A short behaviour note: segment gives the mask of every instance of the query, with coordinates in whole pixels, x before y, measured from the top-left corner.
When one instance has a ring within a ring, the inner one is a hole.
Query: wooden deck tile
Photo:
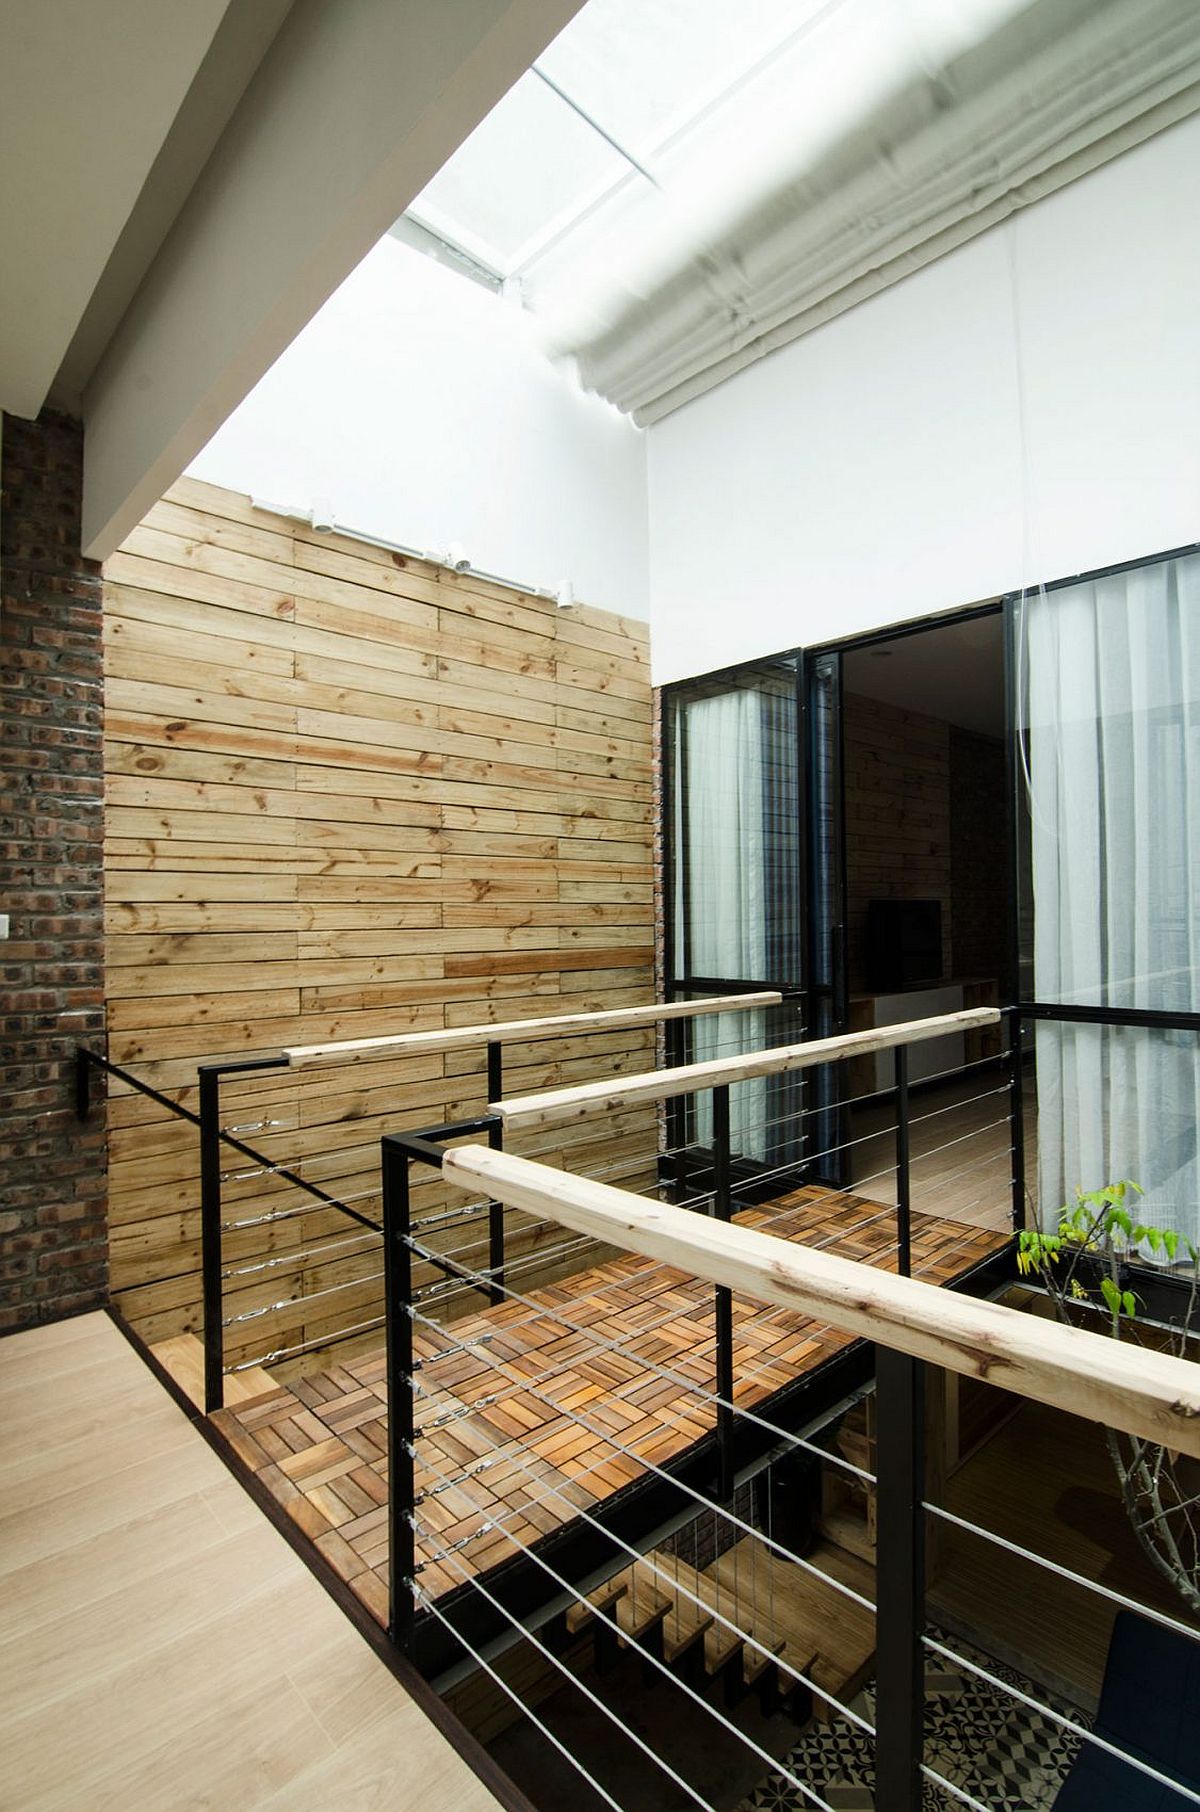
[[[438,1328],[419,1324],[414,1346],[421,1361],[416,1476],[426,1540],[419,1547],[422,1588],[433,1597],[502,1562],[655,1466],[665,1465],[713,1429],[714,1405],[650,1368],[659,1365],[711,1396],[714,1389],[713,1288],[650,1260],[624,1256]],[[217,1416],[222,1430],[381,1622],[387,1614],[386,1393],[381,1350],[337,1365]],[[745,1409],[761,1403],[850,1344],[849,1337],[805,1316],[734,1295],[735,1401]],[[894,1270],[895,1224],[873,1201],[806,1187],[774,1203],[739,1213],[741,1223]],[[948,1285],[1005,1244],[1003,1233],[913,1213],[913,1270],[931,1282]]]

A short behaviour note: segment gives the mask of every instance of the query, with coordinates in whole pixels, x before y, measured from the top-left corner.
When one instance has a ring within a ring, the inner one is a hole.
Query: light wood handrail
[[[720,1059],[613,1078],[488,1104],[489,1110],[500,1116],[506,1128],[531,1128],[583,1119],[595,1111],[617,1114],[636,1104],[667,1099],[699,1090],[811,1067],[837,1059],[889,1049],[964,1030],[999,1024],[1001,1015],[998,1008],[984,1007]]]
[[[575,1031],[591,1030],[603,1032],[715,1013],[776,1006],[784,999],[780,992],[770,990],[671,1003],[651,1003],[644,1006],[476,1025],[283,1049],[291,1067],[360,1061],[381,1057],[437,1053],[505,1040],[541,1039]]]
[[[1200,1457],[1200,1366],[1168,1354],[1129,1347],[1110,1338],[949,1291],[731,1222],[725,1223],[503,1152],[473,1145],[447,1150],[442,1175],[455,1187],[555,1221],[613,1247],[647,1256],[765,1303],[817,1317],[841,1330],[1063,1410]]]

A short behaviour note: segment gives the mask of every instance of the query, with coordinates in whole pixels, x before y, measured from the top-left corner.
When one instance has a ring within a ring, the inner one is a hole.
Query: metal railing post
[[[898,1273],[903,1276],[911,1276],[911,1209],[908,1054],[906,1047],[898,1045],[894,1048],[894,1069],[897,1113],[896,1132]]]
[[[223,1407],[224,1389],[224,1340],[223,1329],[221,1140],[220,1113],[220,1069],[207,1064],[198,1068],[199,1095],[200,1201],[204,1364],[204,1408],[207,1415]]]
[[[74,1067],[75,1113],[78,1121],[85,1122],[90,1118],[91,1098],[91,1067],[90,1054],[83,1045],[77,1045],[75,1053]]]
[[[880,1812],[919,1812],[923,1798],[924,1706],[923,1630],[925,1577],[924,1522],[924,1367],[922,1362],[882,1346],[877,1347],[876,1733],[876,1804]]]
[[[412,1295],[411,1217],[409,1159],[388,1137],[382,1143],[382,1207],[383,1211],[389,1487],[388,1506],[389,1548],[389,1637],[403,1652],[411,1654],[415,1616],[413,1592],[416,1570],[414,1517],[415,1513],[415,1417]]]
[[[732,1498],[734,1490],[734,1409],[732,1294],[728,1288],[716,1286],[714,1296],[716,1393],[718,1397],[717,1427],[719,1494],[723,1503]],[[730,1090],[727,1084],[712,1090],[712,1127],[714,1178],[713,1213],[715,1218],[728,1222],[732,1214],[731,1166]]]
[[[1024,1130],[1024,1100],[1021,1045],[1022,1021],[1020,1012],[1015,1007],[1008,1016],[1008,1033],[1007,1056],[1010,1069],[1010,1149],[1013,1229],[1018,1233],[1025,1229],[1026,1215],[1025,1143]]]
[[[504,1206],[495,1200],[488,1203],[489,1270],[492,1280],[489,1299],[494,1305],[504,1300],[505,1233]],[[490,1106],[503,1100],[503,1054],[501,1040],[489,1040],[487,1044],[487,1101]],[[491,1149],[502,1149],[503,1141],[502,1125],[498,1122],[487,1131]]]

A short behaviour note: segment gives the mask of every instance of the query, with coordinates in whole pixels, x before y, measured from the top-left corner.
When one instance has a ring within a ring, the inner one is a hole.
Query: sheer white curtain
[[[690,968],[698,976],[759,979],[767,970],[767,827],[764,815],[764,726],[762,698],[754,689],[740,688],[690,702],[687,710],[686,883],[690,896]],[[765,1030],[762,1012],[701,1016],[693,1022],[695,1061],[761,1047]],[[764,1079],[737,1085],[731,1092],[731,1148],[752,1159],[765,1156],[767,1084]],[[711,1097],[706,1093],[696,1100],[696,1137],[703,1144],[711,1138]]]
[[[1187,556],[1055,591],[1026,602],[1026,631],[1035,996],[1043,1002],[1188,1011],[1200,1007],[1200,556]],[[1042,1223],[1048,1227],[1076,1190],[1131,1176],[1147,1191],[1142,1214],[1200,1240],[1200,1171],[1197,1164],[1197,1128],[1200,1121],[1200,1036],[1191,1033],[1039,1023],[1036,1033],[1038,1112],[1038,1193]]]

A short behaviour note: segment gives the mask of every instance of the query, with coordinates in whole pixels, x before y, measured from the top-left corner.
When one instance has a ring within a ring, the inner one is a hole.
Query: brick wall
[[[10,914],[10,940],[0,946],[3,993],[0,1053],[0,1331],[51,1320],[101,1304],[108,1290],[103,1115],[81,1128],[74,1118],[71,1078],[74,1041],[103,1030],[101,601],[99,567],[80,557],[81,428],[66,418],[47,413],[36,424],[5,416],[0,453],[0,703],[6,754],[0,789],[0,910]]]
[[[851,993],[865,991],[865,931],[868,903],[873,899],[939,899],[942,904],[943,973],[950,976],[958,965],[952,948],[950,802],[950,726],[944,721],[909,712],[848,690],[844,699],[848,973]]]

